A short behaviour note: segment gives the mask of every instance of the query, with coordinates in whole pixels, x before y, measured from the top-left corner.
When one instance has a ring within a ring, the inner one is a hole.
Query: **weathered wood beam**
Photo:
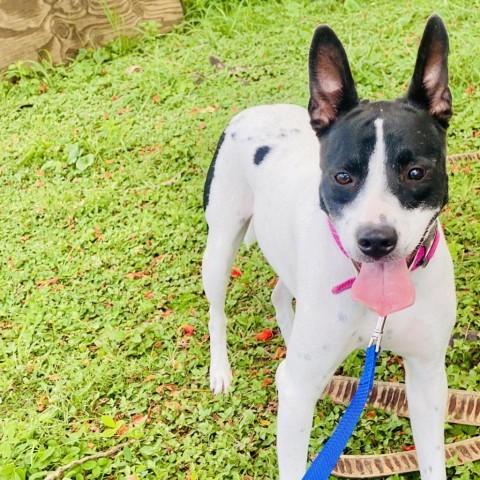
[[[101,45],[119,35],[133,35],[141,22],[153,21],[158,22],[160,31],[169,31],[174,24],[182,19],[183,12],[180,0],[4,0],[0,3],[0,70],[17,61],[37,61],[41,58],[49,58],[55,63],[74,58],[80,48]]]

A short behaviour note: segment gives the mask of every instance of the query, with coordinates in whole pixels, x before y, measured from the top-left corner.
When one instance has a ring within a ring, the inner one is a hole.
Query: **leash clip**
[[[375,352],[379,353],[380,349],[381,343],[384,327],[387,317],[388,316],[379,316],[377,322],[377,324],[373,332],[368,346],[371,347],[369,346],[375,345]]]

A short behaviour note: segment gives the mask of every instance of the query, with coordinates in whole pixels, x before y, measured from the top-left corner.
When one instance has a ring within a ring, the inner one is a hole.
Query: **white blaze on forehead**
[[[378,117],[374,122],[376,137],[374,150],[369,160],[367,177],[363,186],[362,191],[352,206],[357,212],[358,216],[358,223],[379,223],[385,221],[384,216],[389,222],[388,214],[391,209],[399,206],[398,200],[389,192],[387,182],[386,159],[386,148],[383,127],[384,120]]]
[[[366,191],[372,194],[372,196],[377,196],[383,192],[387,192],[386,161],[386,151],[383,128],[383,119],[377,118],[374,123],[376,135],[376,141],[373,153],[369,161],[367,178],[365,187]]]

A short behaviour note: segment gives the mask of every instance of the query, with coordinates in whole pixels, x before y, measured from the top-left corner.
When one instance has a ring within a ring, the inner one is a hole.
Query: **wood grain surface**
[[[37,61],[41,58],[49,58],[55,63],[74,58],[79,48],[98,46],[120,34],[125,35],[132,35],[139,31],[135,28],[142,22],[151,21],[158,22],[160,31],[168,31],[177,22],[182,19],[183,12],[180,0],[0,0],[0,70],[17,61]]]

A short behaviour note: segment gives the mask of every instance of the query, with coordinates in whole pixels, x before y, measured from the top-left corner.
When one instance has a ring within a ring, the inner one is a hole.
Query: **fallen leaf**
[[[264,426],[269,426],[270,424],[271,423],[267,420],[261,419],[259,419],[259,423]]]
[[[40,88],[40,93],[45,93],[48,89],[48,85],[45,83],[43,83]]]
[[[255,337],[258,340],[262,342],[266,342],[267,341],[273,337],[273,333],[271,329],[265,329],[261,332],[256,334]]]
[[[264,379],[262,383],[262,387],[264,388],[272,384],[273,382],[273,380],[269,378],[265,378],[267,379]]]
[[[167,390],[173,393],[179,390],[177,388],[175,385],[169,384],[159,385],[155,390],[157,392],[155,393],[162,394],[164,390]]]
[[[175,177],[174,177],[160,184],[163,186],[167,186],[172,185],[176,181]]]
[[[278,360],[285,357],[287,349],[285,348],[287,347],[278,347],[273,355],[273,359],[276,360]]]
[[[147,291],[144,295],[145,298],[148,299],[152,299],[154,297],[154,293],[151,289],[150,291]]]
[[[123,425],[117,430],[117,434],[119,435],[123,435],[128,431],[129,427],[126,423],[125,425]]]
[[[161,315],[162,318],[166,318],[172,314],[174,312],[170,309],[165,309],[167,310],[162,311],[160,315]]]
[[[366,413],[366,417],[371,419],[376,417],[376,412],[373,410],[371,410]]]
[[[111,177],[111,173],[107,171],[104,174],[104,178],[105,180],[109,180]]]
[[[234,277],[241,277],[242,275],[242,273],[238,268],[234,267],[231,271],[231,276]]]
[[[194,108],[187,113],[190,115],[192,115],[202,113],[212,113],[219,110],[219,106],[214,106],[210,105],[206,107],[196,108],[198,107]]]
[[[124,276],[125,278],[130,279],[142,278],[143,277],[148,276],[151,274],[147,271],[143,271],[145,272],[132,272],[125,275]]]
[[[144,418],[143,414],[138,414],[134,416],[131,423],[134,425],[138,424],[142,422]]]
[[[113,95],[111,98],[112,101],[115,101],[119,99],[120,98],[116,95]]]
[[[408,446],[404,445],[401,447],[403,451],[414,451],[416,449],[415,446],[416,445],[412,445]]]
[[[37,411],[40,412],[44,411],[46,407],[48,404],[48,399],[46,395],[44,393],[37,402]]]
[[[154,103],[158,103],[159,101],[159,96],[160,95],[156,94],[152,97],[152,99]]]
[[[130,75],[133,73],[137,73],[141,71],[141,69],[140,67],[136,65],[131,65],[133,66],[130,66],[125,69],[125,73],[128,75]]]
[[[38,281],[37,284],[38,287],[41,288],[48,286],[53,285],[58,282],[59,278],[60,277],[55,277],[45,280]]]
[[[182,325],[182,327],[180,327],[184,330],[184,334],[187,336],[191,336],[193,335],[195,331],[195,327],[190,325]]]
[[[175,401],[171,402],[170,401],[166,401],[164,404],[166,408],[168,408],[174,410],[178,412],[181,408],[181,404],[180,403]]]
[[[223,63],[217,56],[213,55],[211,55],[210,57],[209,55],[209,60],[210,64],[216,68],[217,70],[221,70],[225,69],[225,65]]]
[[[100,232],[100,228],[99,226],[95,226],[94,229],[94,235],[95,239],[99,242],[103,241],[104,236]]]

